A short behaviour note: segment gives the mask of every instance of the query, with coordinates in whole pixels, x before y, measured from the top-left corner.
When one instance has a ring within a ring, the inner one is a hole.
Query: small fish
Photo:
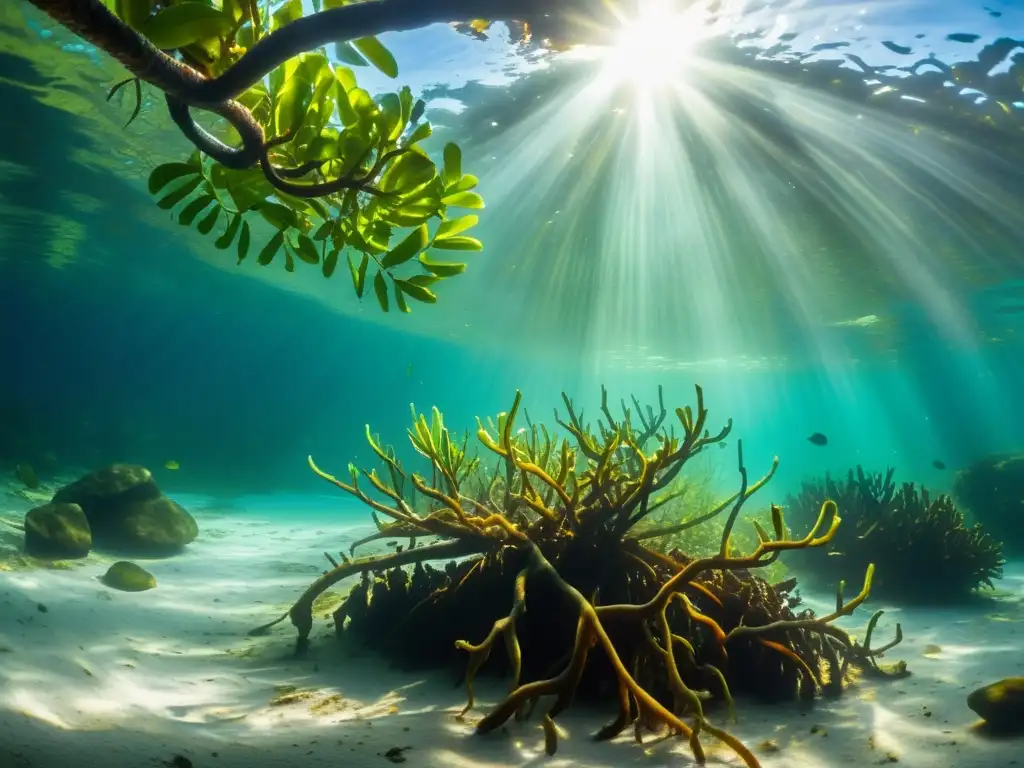
[[[727,446],[727,441],[721,441],[719,444],[719,448],[722,449],[726,448]]]
[[[164,463],[164,467],[168,470],[174,471],[179,470],[180,466],[178,462],[173,460],[169,460]]]
[[[815,432],[806,439],[814,445],[820,447],[828,445],[828,440],[827,436],[819,432]]]
[[[941,470],[946,470],[946,464],[940,460],[937,459],[932,462],[932,466],[936,469]]]
[[[406,371],[406,374],[408,378],[412,378],[412,377],[414,373],[414,366],[412,363],[408,363]]]

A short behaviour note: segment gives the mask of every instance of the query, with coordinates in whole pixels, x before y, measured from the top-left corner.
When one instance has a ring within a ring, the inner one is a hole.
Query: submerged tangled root
[[[583,425],[567,396],[568,421],[557,421],[574,438],[558,440],[533,423],[517,434],[514,425],[521,397],[487,429],[481,422],[476,437],[500,461],[490,474],[445,427],[440,412],[416,418],[409,434],[414,448],[429,461],[433,482],[406,472],[391,448],[383,448],[367,430],[367,436],[388,477],[350,467],[351,482],[344,482],[311,464],[314,472],[395,522],[379,525],[381,536],[409,536],[409,547],[387,555],[344,560],[310,586],[287,614],[299,631],[300,649],[309,639],[312,603],[324,590],[350,575],[363,575],[335,615],[338,633],[355,632],[391,656],[413,663],[440,664],[457,652],[468,656],[466,713],[473,707],[473,680],[502,643],[513,689],[476,727],[489,732],[513,717],[525,718],[545,695],[555,699],[541,717],[548,753],[557,747],[555,720],[577,694],[616,700],[619,715],[596,736],[610,739],[632,725],[639,740],[644,731],[663,729],[686,738],[697,761],[704,763],[703,733],[723,741],[751,768],[760,764],[745,745],[707,719],[703,699],[709,695],[732,708],[732,691],[749,691],[769,700],[813,697],[817,690],[838,693],[850,664],[889,674],[874,660],[902,639],[872,650],[869,637],[879,616],[873,616],[863,645],[832,623],[855,610],[869,595],[874,568],[869,565],[861,592],[846,602],[840,585],[835,612],[823,617],[796,610],[792,581],[771,585],[748,571],[773,564],[782,552],[827,546],[841,523],[835,502],[826,501],[807,535],[790,539],[779,507],[771,507],[772,535],[756,522],[757,545],[749,555],[734,555],[729,538],[744,501],[772,476],[749,487],[739,443],[740,490],[731,500],[718,553],[698,559],[648,549],[633,528],[664,501],[658,497],[690,457],[729,434],[731,423],[713,438],[704,428],[707,412],[698,386],[696,413],[688,407],[675,410],[684,435],[679,439],[663,426],[667,413],[659,397],[660,413],[636,405],[637,427],[624,404],[622,420],[612,419],[604,391],[598,433]],[[385,500],[372,499],[358,485],[364,477]],[[469,555],[439,571],[425,563]],[[494,616],[493,604],[500,599],[512,602],[507,614]],[[644,446],[653,439],[659,444],[652,453]],[[703,520],[729,508],[727,502]],[[423,546],[423,536],[438,540]]]

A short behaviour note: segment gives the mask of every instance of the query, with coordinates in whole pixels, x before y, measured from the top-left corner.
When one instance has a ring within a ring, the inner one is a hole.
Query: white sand
[[[332,522],[331,516],[286,506],[261,512],[234,509],[221,514],[193,506],[203,534],[186,554],[166,560],[141,562],[159,581],[158,589],[134,595],[110,590],[96,580],[112,560],[92,557],[74,570],[0,571],[0,768],[79,766],[130,768],[169,765],[176,754],[186,756],[196,768],[222,767],[273,768],[329,766],[386,767],[388,749],[406,747],[404,764],[418,768],[495,768],[507,766],[691,766],[687,746],[674,739],[637,746],[630,737],[599,745],[586,737],[615,713],[571,710],[559,719],[563,737],[554,759],[543,755],[541,731],[535,720],[483,738],[472,733],[472,724],[452,718],[465,700],[449,676],[424,678],[396,672],[369,655],[341,651],[322,616],[317,617],[312,655],[303,661],[291,658],[294,630],[286,621],[265,638],[247,638],[247,630],[275,617],[325,567],[324,548],[336,551],[370,529]],[[993,767],[1014,764],[1024,740],[988,740],[970,729],[975,718],[963,701],[970,689],[1006,675],[1024,675],[1024,567],[1009,570],[998,599],[971,612],[889,610],[879,626],[879,638],[889,638],[895,619],[902,621],[907,639],[889,659],[906,658],[914,675],[901,681],[861,681],[836,702],[819,701],[810,712],[793,706],[761,707],[740,700],[734,733],[754,749],[766,767],[870,766],[894,761],[911,766]],[[312,697],[293,703],[270,705],[282,685],[312,690]],[[31,504],[0,494],[0,507],[17,520]],[[478,708],[497,701],[502,685],[484,683]],[[738,762],[726,749],[710,748],[709,763]],[[862,626],[870,612],[862,609],[851,627]],[[942,647],[938,653],[923,653],[930,643]],[[760,744],[773,739],[776,751]]]

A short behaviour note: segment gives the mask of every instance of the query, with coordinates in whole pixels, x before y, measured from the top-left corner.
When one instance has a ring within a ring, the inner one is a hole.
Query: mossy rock
[[[967,706],[992,727],[1001,731],[1012,731],[1016,733],[1024,733],[1024,677],[1009,677],[975,690],[967,698]]]
[[[135,465],[117,464],[90,473],[58,491],[54,496],[54,502],[74,502],[83,509],[92,531],[94,542],[97,547],[150,555],[172,554],[193,541],[198,535],[198,525],[192,516],[177,503],[163,495],[147,468]]]
[[[140,549],[153,553],[164,553],[178,550],[195,540],[198,535],[198,526],[194,518],[183,508],[172,500],[164,496],[160,496],[130,506],[119,524],[120,532],[119,540],[123,546]]]
[[[148,469],[139,465],[115,464],[92,472],[57,491],[53,498],[53,502],[66,502],[79,504],[91,522],[95,516],[112,507],[159,497],[161,492]]]
[[[130,561],[120,561],[113,564],[101,578],[102,582],[109,587],[122,591],[131,592],[140,592],[155,588],[157,584],[155,577],[140,566]]]
[[[15,468],[15,476],[23,485],[29,489],[34,490],[40,488],[40,483],[37,475],[32,466],[25,464],[18,464]]]
[[[82,508],[75,503],[51,503],[31,509],[26,515],[24,524],[26,553],[35,557],[58,559],[78,558],[85,557],[92,547],[92,536],[89,523]]]

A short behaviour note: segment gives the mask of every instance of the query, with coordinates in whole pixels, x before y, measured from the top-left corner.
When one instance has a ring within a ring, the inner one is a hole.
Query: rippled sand
[[[94,557],[68,570],[0,570],[0,764],[6,768],[93,765],[115,768],[186,765],[261,768],[326,765],[373,766],[402,761],[417,768],[548,766],[685,766],[693,763],[685,744],[673,739],[636,745],[631,737],[600,745],[587,737],[613,714],[575,708],[559,719],[563,737],[556,757],[546,758],[538,723],[515,724],[486,738],[472,735],[473,717],[463,723],[454,716],[464,703],[464,693],[445,675],[425,677],[396,672],[368,654],[344,650],[330,640],[329,597],[318,612],[310,658],[292,657],[293,629],[285,623],[263,638],[247,638],[246,631],[278,615],[326,564],[323,548],[340,549],[368,530],[292,509],[196,511],[203,534],[184,556],[140,562],[158,578],[157,590],[133,594],[111,591],[97,580],[112,558]],[[1024,674],[1024,567],[1010,569],[997,599],[970,612],[889,610],[879,630],[887,633],[901,620],[907,639],[890,659],[906,658],[914,675],[899,681],[862,680],[836,702],[819,701],[809,712],[796,706],[762,707],[740,700],[733,732],[754,749],[766,767],[807,768],[887,764],[977,768],[1010,764],[1024,742],[988,740],[971,729],[975,718],[963,701],[972,688],[1003,676]],[[481,707],[496,701],[504,688],[500,682],[481,685]],[[736,763],[736,757],[709,742],[709,763]],[[15,523],[27,505],[4,503]]]

